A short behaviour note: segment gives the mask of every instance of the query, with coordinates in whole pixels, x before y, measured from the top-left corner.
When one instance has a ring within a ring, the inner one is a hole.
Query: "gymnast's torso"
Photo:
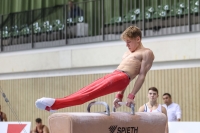
[[[131,80],[133,79],[139,74],[141,66],[142,60],[144,55],[142,55],[146,52],[143,52],[151,49],[143,48],[141,49],[140,49],[134,52],[130,52],[130,51],[127,52],[123,55],[122,60],[120,64],[117,68],[119,70],[125,71],[131,78]]]

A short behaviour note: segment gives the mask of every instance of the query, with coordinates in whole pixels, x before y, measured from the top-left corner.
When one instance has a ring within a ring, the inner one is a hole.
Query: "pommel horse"
[[[87,112],[67,113],[55,113],[51,115],[48,117],[49,123],[50,133],[164,133],[167,121],[167,120],[166,116],[162,113],[155,113],[137,112],[135,113],[133,103],[131,106],[131,111],[130,113],[126,112],[116,112],[116,108],[113,107],[113,112],[110,113],[110,109],[107,103],[105,102],[90,102],[87,108]],[[106,107],[106,111],[102,113],[92,113],[91,114],[90,109],[92,105],[103,105]],[[121,105],[125,105],[126,104],[122,102],[118,103]]]

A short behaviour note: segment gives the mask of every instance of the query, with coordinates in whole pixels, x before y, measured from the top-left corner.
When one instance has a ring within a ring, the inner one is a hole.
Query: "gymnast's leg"
[[[36,103],[36,107],[45,110],[50,111],[72,106],[79,105],[96,98],[102,96],[118,91],[124,90],[126,88],[130,81],[127,75],[124,73],[120,71],[117,70],[112,73],[105,76],[95,81],[89,85],[70,95],[66,97],[62,98],[52,99],[54,98],[42,98],[37,100]]]

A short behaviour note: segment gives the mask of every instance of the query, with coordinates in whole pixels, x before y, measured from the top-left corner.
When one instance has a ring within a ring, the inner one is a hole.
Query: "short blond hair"
[[[121,35],[121,39],[124,40],[128,38],[133,39],[139,36],[140,38],[141,39],[142,39],[142,35],[141,31],[138,27],[134,26],[131,26],[127,28]]]

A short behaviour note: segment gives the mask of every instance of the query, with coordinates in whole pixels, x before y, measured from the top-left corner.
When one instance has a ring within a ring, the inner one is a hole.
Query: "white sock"
[[[45,110],[45,109],[47,106],[50,107],[54,104],[55,100],[56,99],[50,98],[42,97],[44,98],[37,99],[37,102],[36,100],[35,104],[37,108]]]

